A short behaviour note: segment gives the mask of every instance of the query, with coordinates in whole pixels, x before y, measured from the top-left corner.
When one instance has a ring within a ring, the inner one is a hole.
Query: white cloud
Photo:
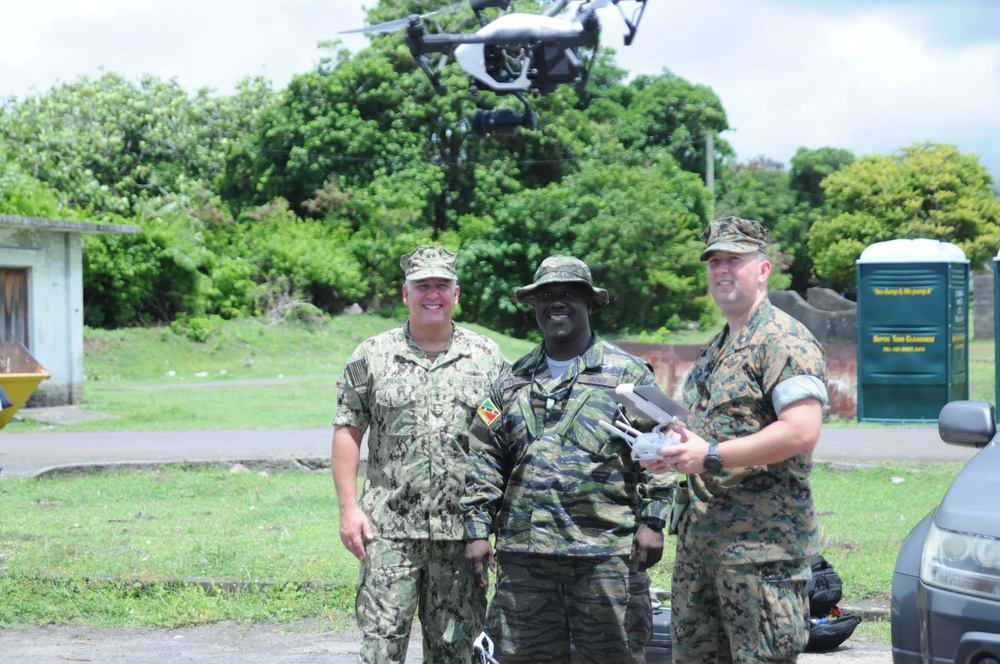
[[[722,100],[733,131],[723,135],[745,160],[762,154],[786,162],[799,147],[815,148],[829,146],[849,149],[857,154],[890,153],[919,141],[956,143],[963,152],[976,153],[1000,178],[1000,147],[995,140],[1000,131],[1000,34],[991,42],[957,43],[937,37],[929,27],[935,25],[926,5],[886,3],[844,6],[774,0],[741,3],[706,0],[696,3],[676,0],[650,6],[641,34],[632,48],[619,48],[619,61],[633,71],[658,72],[664,67],[693,82],[710,86]],[[959,7],[941,6],[940,11],[952,11]]]
[[[733,130],[724,134],[743,161],[760,155],[787,162],[798,147],[841,147],[859,154],[889,153],[919,141],[954,143],[964,152],[977,154],[1000,180],[1000,32],[983,27],[1000,15],[994,0],[953,0],[946,2],[878,0],[826,2],[803,0],[649,0],[643,23],[632,47],[621,45],[622,23],[604,9],[604,43],[616,49],[620,64],[633,72],[658,73],[666,68],[692,82],[710,86],[721,99]],[[246,75],[263,75],[282,88],[294,74],[309,71],[324,54],[316,47],[320,41],[338,38],[355,50],[368,44],[365,36],[336,34],[365,24],[362,2],[342,0],[35,0],[5,4],[3,21],[8,28],[0,45],[0,96],[25,94],[107,69],[136,80],[143,73],[177,81],[191,91],[206,86],[227,94]]]
[[[14,31],[0,43],[0,95],[25,96],[33,89],[44,92],[54,85],[72,81],[82,75],[99,76],[102,71],[115,71],[133,80],[146,73],[165,79],[176,78],[183,87],[193,90],[206,86],[227,94],[246,75],[263,75],[282,88],[294,74],[309,71],[324,54],[316,47],[320,41],[337,39],[339,31],[364,24],[364,12],[360,4],[343,0],[170,0],[100,0],[38,0],[17,5],[15,20],[26,29]],[[365,37],[345,36],[344,45],[356,49],[367,45]]]

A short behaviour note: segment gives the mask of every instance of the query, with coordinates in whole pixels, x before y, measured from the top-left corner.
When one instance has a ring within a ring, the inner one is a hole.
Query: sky
[[[856,155],[889,154],[919,142],[947,143],[976,156],[1000,185],[1000,0],[648,0],[645,16],[632,46],[622,45],[623,25],[612,7],[602,10],[602,44],[616,48],[618,63],[633,74],[669,71],[693,83],[710,87],[720,98],[732,129],[722,134],[743,162],[761,156],[787,164],[798,148],[846,148]],[[0,96],[22,98],[86,76],[94,78],[109,70],[136,82],[145,73],[176,82],[191,92],[205,86],[227,95],[244,76],[263,75],[279,90],[296,74],[309,71],[328,52],[317,47],[319,42],[338,38],[353,51],[367,46],[366,36],[337,34],[364,25],[365,9],[377,0],[89,0],[0,0],[5,29],[0,45]]]

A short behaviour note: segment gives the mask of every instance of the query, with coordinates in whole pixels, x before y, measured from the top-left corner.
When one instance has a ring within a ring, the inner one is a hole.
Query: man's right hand
[[[465,555],[466,567],[468,571],[478,585],[485,588],[489,586],[489,569],[496,573],[496,565],[489,539],[475,539],[467,542]]]
[[[358,506],[350,509],[341,511],[340,518],[340,534],[343,545],[360,561],[366,560],[365,544],[373,540],[374,536],[368,517]]]

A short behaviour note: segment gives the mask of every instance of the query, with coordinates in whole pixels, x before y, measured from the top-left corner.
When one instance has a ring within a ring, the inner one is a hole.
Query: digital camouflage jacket
[[[605,391],[621,383],[652,384],[655,378],[647,364],[595,335],[594,342],[557,383],[552,380],[541,345],[515,363],[493,389],[477,411],[470,438],[469,466],[462,506],[465,516],[465,535],[471,540],[495,534],[497,551],[582,556],[628,555],[639,518],[649,516],[667,520],[672,487],[655,478],[632,459],[627,442],[599,427],[598,421],[614,423],[618,407]]]
[[[405,325],[365,340],[353,353],[338,384],[338,405],[333,423],[364,431],[369,427],[367,467],[359,505],[371,521],[376,537],[405,539],[463,540],[463,521],[458,502],[463,492],[468,448],[468,432],[478,404],[509,363],[493,340],[456,325],[450,344],[433,361],[414,343]]]
[[[771,396],[776,385],[794,376],[815,376],[825,387],[827,379],[824,349],[806,327],[765,299],[733,337],[728,336],[728,326],[701,351],[686,380],[683,397],[690,412],[688,427],[709,442],[720,442],[755,433],[778,419]],[[818,529],[809,479],[812,453],[803,453],[781,462],[763,466],[724,468],[719,473],[689,476],[692,497],[679,533],[685,547],[728,564],[758,563],[811,556],[817,544]]]

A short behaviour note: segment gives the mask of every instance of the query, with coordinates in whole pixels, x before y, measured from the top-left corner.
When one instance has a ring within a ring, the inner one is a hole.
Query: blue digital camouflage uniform
[[[677,552],[672,584],[674,662],[730,662],[730,644],[737,650],[735,662],[794,661],[808,640],[808,602],[805,588],[809,577],[809,561],[817,546],[818,529],[809,480],[812,453],[804,453],[779,463],[745,468],[723,468],[719,473],[688,476],[689,489],[681,497],[690,501],[679,522]],[[706,440],[719,442],[755,433],[778,419],[771,396],[776,385],[794,376],[812,376],[826,385],[825,355],[822,347],[802,324],[764,300],[734,337],[728,337],[728,326],[700,352],[684,385],[684,399],[691,412],[687,425]],[[755,602],[746,601],[753,593],[762,599]],[[746,608],[755,603],[758,613]]]
[[[498,570],[496,594],[488,613],[487,630],[496,643],[504,663],[568,662],[571,637],[581,662],[644,662],[644,646],[651,634],[649,583],[646,573],[629,570],[628,557],[639,517],[667,518],[671,489],[633,462],[627,442],[602,430],[597,422],[615,422],[617,407],[605,391],[621,383],[652,384],[655,378],[645,363],[595,335],[593,343],[557,383],[551,377],[541,345],[515,363],[479,408],[472,430],[466,493],[462,501],[468,539],[484,539],[494,532]],[[581,632],[566,633],[570,622]]]
[[[361,564],[356,612],[364,637],[359,662],[404,662],[414,611],[418,609],[424,634],[424,662],[470,662],[473,640],[481,633],[486,604],[485,592],[471,581],[464,564],[464,529],[459,500],[463,491],[471,421],[488,388],[508,364],[498,346],[488,338],[456,325],[450,344],[432,360],[413,342],[406,325],[372,337],[361,344],[351,357],[338,384],[338,407],[333,423],[369,431],[367,468],[359,505],[370,520],[376,539],[366,547],[367,559]]]

